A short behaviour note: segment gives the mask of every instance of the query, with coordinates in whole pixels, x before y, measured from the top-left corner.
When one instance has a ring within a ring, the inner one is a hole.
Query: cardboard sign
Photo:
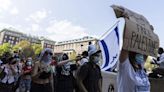
[[[123,41],[123,49],[130,51],[132,51],[146,55],[155,56],[157,56],[157,51],[159,47],[159,39],[157,35],[154,32],[153,26],[149,24],[149,23],[145,17],[132,11],[125,8],[121,6],[119,6],[113,5],[112,8],[114,9],[115,13],[118,18],[120,17],[124,17],[125,19],[125,25]]]
[[[155,56],[157,55],[157,51],[159,46],[159,40],[157,35],[153,33],[153,31],[147,29],[141,25],[134,22],[130,20],[126,19],[124,20],[126,21],[125,24],[124,36],[123,41],[123,49],[130,51],[132,51],[140,53],[146,55]]]
[[[151,26],[145,17],[128,9],[124,7],[115,5],[110,6],[114,9],[115,13],[117,18],[124,17],[122,18],[126,18],[141,25],[150,30],[151,32],[153,30],[153,26]]]

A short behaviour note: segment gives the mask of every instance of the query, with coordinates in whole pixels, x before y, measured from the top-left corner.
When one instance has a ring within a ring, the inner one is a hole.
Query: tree
[[[28,41],[24,40],[22,41],[21,41],[16,45],[13,47],[13,50],[16,51],[20,51],[21,55],[23,55],[23,57],[28,58],[28,57],[32,57],[34,60],[38,54],[39,55],[43,48],[42,48],[41,44],[32,44]]]
[[[151,64],[151,62],[153,57],[149,56],[148,55],[147,61],[146,59],[145,65],[144,65],[146,70],[149,71],[153,71],[151,70],[155,68],[155,65]]]
[[[31,45],[29,41],[23,40],[21,41],[12,48],[18,48],[16,47],[20,48],[21,46],[22,49],[30,46]]]
[[[12,51],[12,47],[10,43],[5,43],[1,45],[0,46],[0,56],[1,56],[6,52],[11,52]]]
[[[20,52],[20,56],[26,58],[30,57],[34,57],[34,52],[31,45],[29,41],[24,40],[22,41],[21,41],[16,45],[13,47],[13,50],[19,51]]]
[[[41,44],[33,44],[32,47],[34,51],[36,57],[37,56],[41,53],[41,52],[43,48],[42,48]]]
[[[17,45],[15,45],[12,50],[15,51],[17,51],[21,48]]]

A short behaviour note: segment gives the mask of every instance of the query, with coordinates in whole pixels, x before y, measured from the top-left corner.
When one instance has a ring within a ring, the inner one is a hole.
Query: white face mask
[[[32,64],[32,62],[28,61],[27,64],[29,66],[33,65]]]
[[[135,59],[136,63],[141,65],[144,61],[144,56],[141,54],[136,54]]]

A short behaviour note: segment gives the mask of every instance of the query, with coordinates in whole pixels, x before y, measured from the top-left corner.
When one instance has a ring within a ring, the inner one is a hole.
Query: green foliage
[[[12,53],[10,52],[14,51],[21,52],[19,53],[21,57],[25,57],[26,58],[30,57],[34,58],[41,52],[43,48],[42,48],[41,44],[32,44],[28,41],[24,40],[22,41],[19,42],[19,43],[12,47],[9,43],[5,43],[1,45],[0,46],[0,56],[2,56],[5,52],[9,52]]]
[[[30,47],[26,47],[22,50],[24,51],[22,52],[25,58],[26,58],[30,57],[35,58],[34,50]]]
[[[18,48],[16,47],[23,49],[30,46],[31,45],[29,41],[24,40],[22,41],[21,41],[16,45],[13,47]]]
[[[148,57],[144,66],[147,71],[153,71],[151,70],[155,68],[155,65],[151,64],[152,58],[153,57],[149,56]]]
[[[14,49],[12,50],[19,51],[21,56],[26,58],[31,57],[35,56],[34,55],[34,52],[31,45],[29,41],[24,40],[22,41],[21,41],[16,45],[12,48]]]
[[[1,56],[6,52],[11,52],[12,50],[12,48],[11,44],[7,43],[3,43],[5,44],[0,45],[0,56]]]
[[[17,45],[16,45],[13,47],[13,51],[17,51],[21,48]]]
[[[33,44],[32,47],[34,51],[35,55],[39,55],[43,48],[42,48],[41,44]]]
[[[32,44],[28,41],[24,40],[25,41],[20,41],[18,44],[13,47],[13,50],[17,51],[20,50],[22,55],[26,58],[31,57],[35,58],[40,52],[41,52],[42,48],[41,44]]]

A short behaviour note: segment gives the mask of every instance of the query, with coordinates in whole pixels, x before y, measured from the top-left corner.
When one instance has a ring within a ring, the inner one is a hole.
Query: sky
[[[162,0],[107,0],[0,0],[0,29],[7,28],[11,27],[18,31],[31,35],[38,36],[43,36],[49,39],[56,41],[60,41],[69,40],[86,36],[91,36],[99,38],[117,21],[117,19],[111,7],[110,6],[114,4],[123,6],[142,15],[146,17],[150,23],[150,24],[154,26],[155,33],[159,36],[160,42],[160,46],[164,47],[164,16],[164,12],[162,11],[164,8],[164,1]]]

